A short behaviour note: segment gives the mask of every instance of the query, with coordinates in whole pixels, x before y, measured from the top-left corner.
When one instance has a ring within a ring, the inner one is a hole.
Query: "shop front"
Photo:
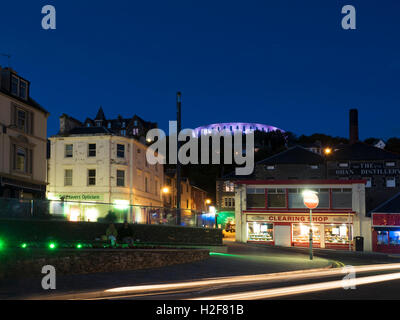
[[[286,214],[288,213],[271,214],[248,212],[243,212],[246,213],[247,233],[247,242],[252,243],[263,243],[268,245],[305,247],[309,246],[310,217],[305,214]],[[312,219],[313,241],[313,247],[319,248],[352,250],[353,242],[353,219],[354,213],[350,213],[345,215],[330,214],[320,215],[313,215]]]
[[[373,251],[387,253],[400,253],[400,214],[374,213],[372,215],[373,222],[372,237]]]

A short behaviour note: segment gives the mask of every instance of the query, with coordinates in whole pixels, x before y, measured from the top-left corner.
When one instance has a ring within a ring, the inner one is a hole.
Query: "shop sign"
[[[373,214],[373,225],[376,226],[400,226],[400,214]]]
[[[272,223],[276,222],[285,223],[309,223],[310,221],[309,216],[303,215],[247,215],[247,222],[258,221],[263,221]],[[353,218],[346,216],[330,216],[326,215],[322,216],[318,216],[314,215],[312,218],[312,223],[349,223],[353,223]]]
[[[386,168],[383,163],[355,163],[351,164],[350,168],[346,169],[333,169],[329,170],[329,173],[334,175],[341,176],[350,176],[355,175],[364,176],[387,175],[394,175],[396,176],[400,174],[400,168],[396,167],[392,168]]]
[[[104,199],[104,194],[87,194],[81,193],[83,194],[55,194],[55,198],[57,198],[61,200],[63,198],[65,202],[66,201],[103,201]]]

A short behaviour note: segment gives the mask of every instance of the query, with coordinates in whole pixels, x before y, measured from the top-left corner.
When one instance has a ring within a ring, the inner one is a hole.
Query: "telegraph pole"
[[[177,95],[177,152],[178,152],[177,156],[177,160],[176,171],[177,177],[176,181],[177,185],[176,187],[177,193],[177,225],[181,225],[181,165],[179,159],[179,153],[180,147],[179,134],[181,130],[181,92],[178,92]]]

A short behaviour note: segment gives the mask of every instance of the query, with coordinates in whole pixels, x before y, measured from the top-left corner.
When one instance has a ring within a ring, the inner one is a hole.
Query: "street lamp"
[[[162,191],[164,194],[168,194],[170,191],[169,187],[164,187],[162,190]]]
[[[324,149],[324,154],[328,156],[329,155],[332,153],[332,149],[329,147],[328,147]]]
[[[309,209],[310,209],[310,222],[309,243],[309,250],[310,260],[313,260],[313,253],[312,248],[313,244],[313,240],[312,219],[312,210],[318,207],[319,203],[319,199],[317,195],[317,192],[309,190],[305,190],[303,193],[303,201],[305,206]]]

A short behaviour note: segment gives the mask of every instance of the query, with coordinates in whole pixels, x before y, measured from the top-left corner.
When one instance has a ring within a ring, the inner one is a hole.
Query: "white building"
[[[371,218],[366,216],[365,207],[365,180],[280,180],[254,181],[238,181],[236,186],[235,199],[236,242],[262,243],[268,245],[304,247],[308,247],[310,222],[309,213],[303,202],[302,192],[307,189],[318,191],[319,205],[312,213],[313,247],[320,248],[350,250],[355,250],[355,237],[364,237],[364,251],[372,251],[371,230]]]
[[[162,207],[163,166],[159,164],[150,166],[146,160],[147,145],[130,136],[121,136],[102,126],[89,127],[64,114],[60,119],[60,133],[50,138],[51,144],[50,158],[48,164],[48,198],[53,200],[76,201],[91,203],[101,203],[110,204],[122,208],[132,205],[156,207]],[[86,208],[75,209],[74,217],[69,220],[94,220],[93,216],[104,216],[108,211],[113,209],[110,205],[96,206],[97,212],[90,210],[90,205]],[[130,209],[128,217],[137,221],[145,218]],[[91,213],[85,215],[85,210]],[[71,211],[66,213],[71,215]]]

